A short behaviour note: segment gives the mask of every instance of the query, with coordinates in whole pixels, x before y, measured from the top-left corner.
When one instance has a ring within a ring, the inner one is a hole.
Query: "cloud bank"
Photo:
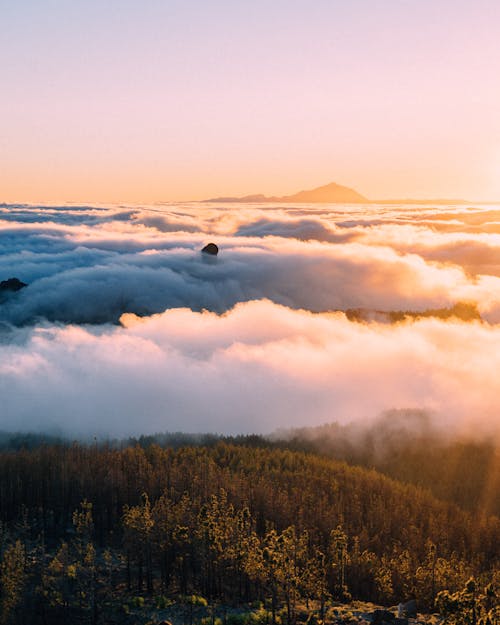
[[[0,345],[0,390],[3,400],[3,427],[11,429],[26,421],[34,428],[55,427],[67,432],[123,435],[168,430],[235,432],[268,431],[273,428],[370,418],[387,408],[420,407],[440,416],[441,423],[461,431],[471,428],[489,431],[497,418],[497,372],[500,365],[500,329],[482,324],[444,323],[432,319],[402,325],[353,324],[342,314],[317,314],[294,310],[266,301],[242,303],[224,315],[176,308],[144,319],[130,314],[123,316],[122,327],[39,326],[21,331],[16,343]]]
[[[0,303],[0,391],[3,401],[0,429],[58,429],[70,435],[124,435],[167,430],[237,432],[268,432],[276,428],[318,424],[328,421],[370,420],[389,408],[427,409],[439,423],[455,431],[498,432],[500,420],[495,407],[500,346],[500,235],[493,231],[500,219],[500,211],[490,207],[316,206],[171,204],[151,206],[0,206],[0,280],[16,276],[30,285],[20,292],[3,294]],[[484,322],[467,323],[429,319],[396,324],[350,322],[342,311],[358,308],[370,311],[421,311],[452,306],[463,301],[475,302]],[[218,258],[208,258],[199,251],[210,240],[221,248]]]

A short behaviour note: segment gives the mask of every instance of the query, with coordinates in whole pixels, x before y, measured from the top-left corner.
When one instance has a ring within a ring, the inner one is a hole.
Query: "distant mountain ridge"
[[[242,197],[221,197],[205,200],[209,202],[292,202],[315,203],[368,203],[368,199],[353,189],[332,182],[326,185],[310,190],[303,190],[295,194],[286,196],[274,196],[268,197],[261,194],[249,195]]]
[[[433,204],[438,205],[459,204],[457,205],[471,203],[467,200],[461,199],[384,199],[375,200],[369,199],[353,189],[333,182],[310,190],[302,190],[292,195],[282,196],[266,196],[262,194],[253,194],[240,197],[224,196],[203,200],[207,202],[248,203],[274,202],[279,203],[358,203],[381,204]]]

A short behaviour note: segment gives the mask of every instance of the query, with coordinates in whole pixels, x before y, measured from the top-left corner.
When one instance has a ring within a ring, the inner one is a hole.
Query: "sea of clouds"
[[[383,410],[416,408],[428,411],[446,429],[488,434],[500,430],[497,402],[500,355],[500,208],[495,206],[315,205],[268,205],[198,203],[145,206],[46,206],[0,205],[0,280],[16,277],[29,285],[20,291],[0,293],[0,430],[53,430],[72,435],[125,435],[160,431],[269,432],[276,428],[373,419]],[[440,320],[430,317],[390,324],[381,313],[393,311],[421,312],[451,307],[461,301],[475,304],[483,321]],[[353,322],[343,312],[358,308],[379,321]],[[210,241],[220,246],[216,258],[199,252]]]

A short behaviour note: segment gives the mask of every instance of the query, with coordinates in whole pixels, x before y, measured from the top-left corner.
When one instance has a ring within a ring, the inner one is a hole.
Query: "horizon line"
[[[489,205],[500,204],[500,199],[476,200],[457,198],[402,198],[366,199],[366,201],[352,202],[337,201],[313,202],[294,200],[288,202],[268,199],[244,201],[245,196],[226,199],[222,195],[221,198],[198,199],[156,200],[128,200],[124,199],[108,200],[87,200],[83,199],[73,200],[58,199],[50,200],[20,200],[10,201],[0,200],[0,205],[5,207],[19,205],[35,206],[78,205],[115,205],[124,204],[138,206],[144,204],[174,204],[215,203],[220,202],[229,204],[233,203],[238,204],[327,204],[350,205],[379,204],[426,204],[439,203],[445,205],[457,205],[472,204]]]

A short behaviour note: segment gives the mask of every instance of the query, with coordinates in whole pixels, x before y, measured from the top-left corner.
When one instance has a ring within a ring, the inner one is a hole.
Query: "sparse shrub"
[[[165,596],[163,595],[159,595],[156,599],[156,608],[159,609],[164,609],[171,605],[171,601]]]
[[[269,614],[267,610],[265,610],[261,603],[261,607],[254,611],[249,614],[249,621],[250,625],[264,625],[269,622]]]
[[[192,595],[182,596],[179,598],[179,602],[189,605],[193,606],[204,607],[208,607],[208,602],[202,595]]]
[[[483,590],[479,587],[477,582],[474,578],[470,578],[467,582],[464,589],[452,594],[448,590],[439,592],[436,599],[436,605],[439,611],[445,618],[447,623],[451,623],[455,625],[496,625],[500,620],[500,607],[498,601],[498,596],[493,584],[490,584]]]
[[[199,621],[199,625],[223,625],[223,620],[219,617],[215,617],[213,620],[212,616],[204,616],[206,617],[202,617]]]
[[[250,614],[246,613],[244,614],[229,614],[226,619],[226,625],[249,625],[250,621]]]
[[[309,612],[311,613],[304,613],[303,615],[299,615],[300,619],[299,618],[296,620],[301,620],[303,619],[307,625],[318,625],[319,620],[317,616],[314,612]]]
[[[145,604],[145,602],[144,597],[139,596],[132,598],[132,606],[136,608],[143,608]]]

